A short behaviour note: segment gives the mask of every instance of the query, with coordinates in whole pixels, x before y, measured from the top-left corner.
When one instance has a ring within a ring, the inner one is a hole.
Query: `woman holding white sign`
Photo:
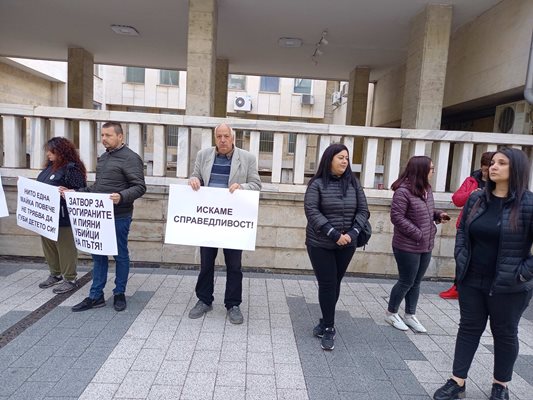
[[[46,288],[57,285],[52,291],[57,294],[66,293],[76,288],[77,267],[78,255],[75,245],[65,199],[61,197],[60,204],[59,233],[57,242],[41,236],[43,251],[50,270],[50,276],[43,282],[39,284],[39,288]],[[86,186],[86,169],[74,146],[68,139],[61,137],[54,137],[48,141],[45,146],[48,162],[44,170],[38,175],[37,181],[55,186],[62,186],[71,189],[78,189]]]
[[[306,229],[306,246],[318,284],[318,296],[323,318],[313,330],[313,335],[321,339],[321,347],[325,350],[333,350],[334,346],[335,331],[334,322],[336,304],[340,293],[340,285],[343,278],[356,249],[358,235],[363,229],[370,215],[367,204],[366,197],[361,186],[352,173],[348,148],[342,144],[332,144],[324,152],[319,164],[317,172],[309,182],[304,201],[305,213],[308,221]]]

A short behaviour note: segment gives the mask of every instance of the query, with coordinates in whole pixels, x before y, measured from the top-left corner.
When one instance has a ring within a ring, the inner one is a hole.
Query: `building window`
[[[235,130],[235,146],[242,149],[244,144],[244,141],[245,131],[241,130],[237,130],[236,132]]]
[[[294,84],[294,93],[305,94],[311,94],[311,90],[312,82],[310,79],[295,79]]]
[[[178,86],[179,84],[179,73],[178,71],[166,70],[160,70],[160,84],[163,85]]]
[[[178,140],[179,126],[170,125],[166,125],[166,132],[167,146],[177,146],[178,142]]]
[[[229,75],[228,84],[228,89],[233,90],[245,90],[246,88],[246,76],[244,75],[237,75],[231,74]]]
[[[144,84],[145,82],[145,68],[133,67],[126,67],[126,82],[131,83],[139,83]]]
[[[278,93],[279,91],[279,77],[267,77],[261,76],[260,85],[260,91],[265,92],[271,92]]]
[[[295,133],[289,133],[288,140],[288,153],[290,154],[294,154],[295,152],[296,144],[296,140],[297,134]]]
[[[274,133],[272,132],[261,132],[260,134],[260,138],[259,151],[261,152],[265,152],[272,153],[273,149],[273,145]]]

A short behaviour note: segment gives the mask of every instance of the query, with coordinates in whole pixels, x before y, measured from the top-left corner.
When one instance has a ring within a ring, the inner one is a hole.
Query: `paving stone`
[[[119,387],[119,384],[94,383],[90,382],[87,386],[83,393],[79,398],[79,400],[96,400],[94,399],[103,400],[109,400],[113,399],[115,393]]]
[[[148,395],[147,400],[158,400],[175,399],[179,399],[182,391],[182,386],[173,386],[155,385],[155,384],[151,386],[150,391]]]
[[[32,376],[28,378],[28,381],[51,382],[58,382],[62,377],[70,368],[74,363],[77,359],[74,357],[60,357],[52,356],[39,367]]]
[[[134,399],[147,397],[156,375],[156,371],[138,371],[130,370],[117,390],[115,394],[115,398],[130,398]]]
[[[181,399],[205,399],[212,398],[214,391],[216,377],[216,373],[199,373],[189,372],[186,378],[181,397]]]
[[[104,363],[93,378],[92,382],[97,383],[103,383],[120,384],[124,379],[127,374],[131,368],[132,364],[132,359],[128,359],[108,358]]]
[[[19,368],[37,368],[41,366],[55,352],[56,348],[51,346],[33,346],[26,352],[16,361],[10,367]]]
[[[10,396],[35,372],[36,368],[8,368],[1,372],[3,373],[0,376],[0,396]]]
[[[158,371],[162,363],[166,353],[166,351],[161,349],[149,349],[143,348],[139,353],[132,366],[130,370],[139,371]]]
[[[15,400],[25,400],[30,399],[34,400],[43,399],[49,392],[53,390],[54,382],[24,382],[17,390],[13,395],[8,398]]]
[[[91,381],[95,374],[97,369],[93,368],[89,369],[69,369],[53,387],[51,390],[55,393],[61,393],[62,396],[66,396],[79,397],[84,391],[87,386]]]
[[[244,387],[219,386],[218,387],[218,383],[215,387],[214,393],[213,400],[244,400],[246,397],[246,392]]]
[[[272,353],[268,353],[264,352],[260,353],[252,352],[248,352],[247,357],[247,374],[274,375],[274,366],[273,357]]]
[[[154,383],[155,385],[170,386],[183,386],[188,371],[189,365],[189,361],[163,361],[155,379]]]

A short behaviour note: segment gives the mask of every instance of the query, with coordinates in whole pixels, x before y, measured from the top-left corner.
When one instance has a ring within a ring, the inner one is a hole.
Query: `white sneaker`
[[[406,316],[408,315],[404,316],[405,325],[409,326],[410,327],[415,331],[419,333],[425,333],[427,332],[426,328],[422,325],[415,315]]]
[[[395,328],[400,330],[405,331],[409,330],[408,326],[404,323],[398,313],[393,313],[395,314],[386,315],[385,320],[385,321],[391,325]]]

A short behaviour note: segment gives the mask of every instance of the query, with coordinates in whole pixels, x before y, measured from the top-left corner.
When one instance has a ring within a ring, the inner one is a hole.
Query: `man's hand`
[[[338,241],[336,242],[339,246],[343,246],[348,244],[351,243],[351,237],[347,234],[342,234]]]
[[[234,191],[236,190],[241,189],[241,185],[237,183],[233,183],[229,188],[230,193],[236,192]]]
[[[110,198],[115,205],[119,203],[121,199],[121,195],[118,193],[112,193],[111,195],[110,193]]]
[[[195,191],[197,191],[200,189],[201,185],[201,184],[200,180],[196,177],[193,177],[189,179],[188,183],[191,188]]]

